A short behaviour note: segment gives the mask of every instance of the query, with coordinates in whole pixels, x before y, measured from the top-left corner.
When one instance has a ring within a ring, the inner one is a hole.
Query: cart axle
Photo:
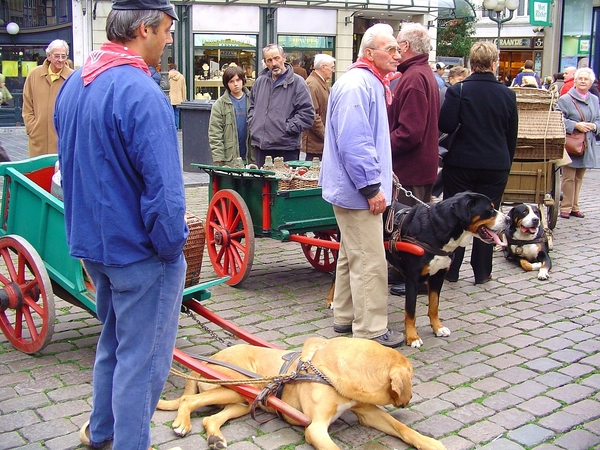
[[[18,309],[23,306],[24,302],[23,294],[20,287],[18,283],[12,282],[5,285],[0,290],[0,311],[3,311],[9,308],[14,309]],[[37,292],[32,292],[35,294],[35,298],[39,298],[39,289],[37,289]]]

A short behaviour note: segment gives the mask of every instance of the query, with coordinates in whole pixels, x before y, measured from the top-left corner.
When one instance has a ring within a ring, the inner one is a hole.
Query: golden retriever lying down
[[[420,450],[445,450],[444,445],[437,440],[424,436],[398,421],[377,405],[391,405],[404,408],[411,398],[413,369],[408,359],[395,350],[365,339],[339,337],[332,339],[310,338],[303,346],[300,361],[308,361],[332,383],[301,381],[285,383],[281,396],[282,400],[311,418],[311,423],[305,430],[305,440],[319,450],[339,449],[328,434],[328,426],[347,410],[354,412],[362,425],[372,427],[398,438]],[[225,408],[218,413],[203,419],[210,450],[227,448],[227,443],[219,428],[228,420],[250,413],[251,405],[240,394],[228,388],[187,379],[183,395],[174,401],[159,400],[158,409],[179,412],[172,425],[176,435],[183,436],[191,431],[190,414],[198,408],[211,405],[220,405]],[[282,357],[291,351],[264,348],[248,345],[237,345],[225,349],[214,355],[213,359],[231,364],[264,376],[276,376],[285,362]],[[234,379],[248,378],[231,369],[213,364],[208,364],[213,368]],[[298,368],[295,360],[285,372],[289,373]],[[293,425],[299,425],[294,420],[284,416],[285,421]],[[307,372],[315,374],[310,367]]]

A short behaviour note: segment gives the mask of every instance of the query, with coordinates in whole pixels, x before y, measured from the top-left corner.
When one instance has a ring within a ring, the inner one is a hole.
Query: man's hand
[[[373,215],[381,214],[385,211],[386,207],[386,199],[383,193],[380,190],[375,196],[367,200],[369,205],[369,209]]]

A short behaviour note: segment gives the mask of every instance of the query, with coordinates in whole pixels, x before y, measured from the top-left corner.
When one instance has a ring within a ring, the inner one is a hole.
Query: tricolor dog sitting
[[[526,271],[538,270],[537,279],[546,281],[549,277],[549,271],[552,266],[547,242],[541,222],[541,212],[537,205],[521,204],[512,208],[508,214],[510,222],[505,231],[504,238],[507,244],[505,248],[505,257],[510,260],[518,261],[521,267]]]

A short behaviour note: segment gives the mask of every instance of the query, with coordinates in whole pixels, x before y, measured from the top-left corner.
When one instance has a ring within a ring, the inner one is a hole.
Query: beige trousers
[[[370,339],[381,335],[387,331],[387,309],[388,301],[387,268],[383,239],[383,215],[373,215],[369,210],[354,210],[333,206],[334,212],[341,235],[336,272],[336,282],[333,302],[334,312],[334,323],[340,325],[352,324],[354,337]]]
[[[579,200],[579,195],[586,169],[584,168],[575,168],[568,166],[562,166],[561,189],[563,196],[560,206],[560,212],[565,213],[576,212],[580,211],[578,200]]]

